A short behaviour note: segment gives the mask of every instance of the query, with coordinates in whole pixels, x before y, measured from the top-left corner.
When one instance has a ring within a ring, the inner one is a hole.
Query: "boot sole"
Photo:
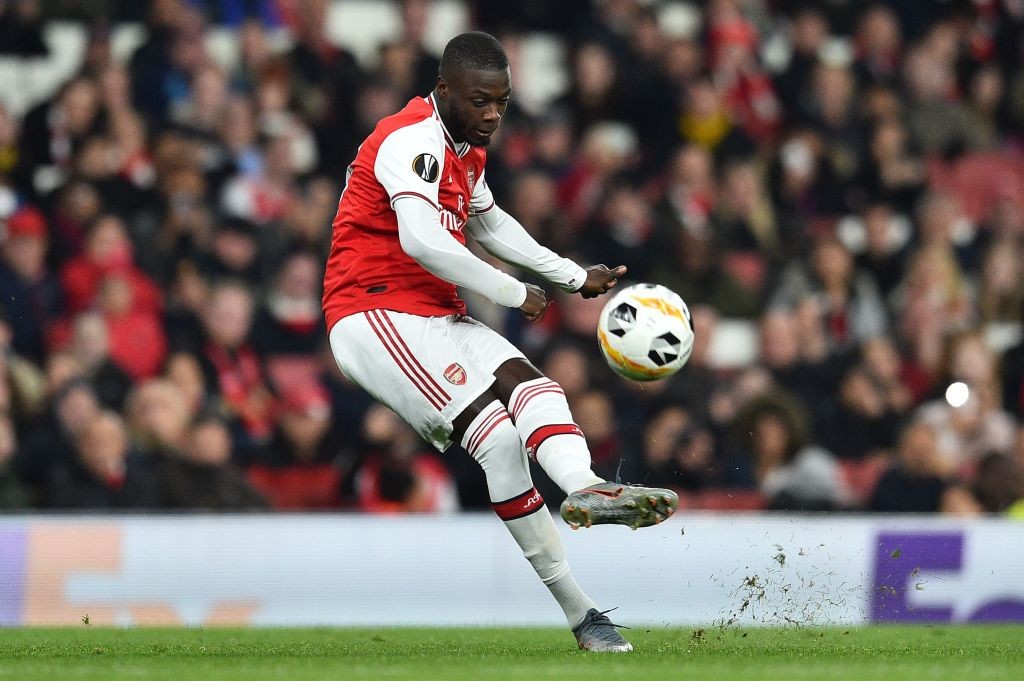
[[[619,524],[636,529],[661,523],[675,512],[679,504],[678,496],[670,490],[651,488],[632,488],[624,486],[619,496],[612,498],[600,493],[583,491],[573,493],[563,503],[561,509],[561,518],[574,529],[600,524]]]

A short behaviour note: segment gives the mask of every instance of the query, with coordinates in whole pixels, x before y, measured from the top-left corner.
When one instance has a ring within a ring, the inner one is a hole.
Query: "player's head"
[[[458,35],[447,44],[442,56],[437,86],[435,92],[440,114],[456,142],[464,141],[476,146],[487,146],[505,111],[511,94],[511,79],[508,58],[500,43],[491,35],[483,32],[469,32]]]

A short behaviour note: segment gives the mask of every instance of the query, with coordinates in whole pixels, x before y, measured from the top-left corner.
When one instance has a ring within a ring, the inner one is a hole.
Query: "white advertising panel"
[[[564,624],[561,613],[499,521],[490,514],[443,516],[283,515],[219,516],[31,516],[0,518],[0,625],[74,625],[87,615],[91,623],[126,625],[387,625]],[[930,517],[687,514],[655,527],[634,532],[618,526],[562,532],[576,577],[602,608],[619,607],[615,620],[634,625],[785,624],[853,624],[876,622],[1024,621],[1024,525],[1004,520],[958,521]]]

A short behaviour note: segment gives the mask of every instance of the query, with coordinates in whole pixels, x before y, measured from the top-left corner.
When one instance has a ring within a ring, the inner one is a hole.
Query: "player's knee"
[[[521,467],[522,451],[522,444],[518,431],[507,416],[481,429],[477,436],[467,438],[465,446],[470,455],[477,461],[486,472],[492,470],[506,468],[513,465]]]
[[[494,374],[496,379],[494,388],[504,404],[509,405],[514,391],[522,384],[545,378],[543,374],[527,360],[523,358],[513,358],[500,365]]]

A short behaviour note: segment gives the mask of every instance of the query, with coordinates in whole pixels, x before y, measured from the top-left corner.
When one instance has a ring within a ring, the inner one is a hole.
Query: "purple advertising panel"
[[[24,591],[24,575],[26,560],[27,537],[25,530],[0,530],[0,626],[20,625]]]
[[[870,622],[924,623],[979,622],[1024,622],[1024,602],[1018,593],[1004,596],[993,594],[990,599],[972,605],[970,612],[955,612],[953,601],[943,605],[913,605],[915,592],[924,590],[924,574],[946,573],[951,580],[964,575],[970,553],[966,550],[969,534],[961,531],[946,532],[885,532],[878,535],[875,549],[873,586],[870,602]]]

